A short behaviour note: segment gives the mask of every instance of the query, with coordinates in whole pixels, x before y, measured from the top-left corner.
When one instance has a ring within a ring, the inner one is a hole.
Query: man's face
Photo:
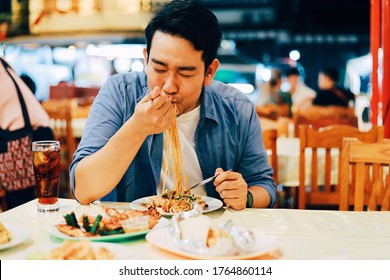
[[[322,73],[319,73],[318,78],[318,85],[319,89],[324,90],[329,89],[331,87],[330,84],[330,80],[327,76]]]
[[[289,83],[291,88],[295,89],[299,81],[299,76],[297,75],[289,75],[287,78],[287,82]]]
[[[203,85],[205,84],[205,65],[202,56],[202,51],[195,50],[191,43],[184,39],[157,31],[153,37],[151,45],[149,57],[144,49],[144,54],[146,63],[146,71],[148,79],[148,85],[150,89],[159,86],[164,92],[170,96],[172,103],[176,104],[180,115],[190,111],[199,105],[199,100]]]

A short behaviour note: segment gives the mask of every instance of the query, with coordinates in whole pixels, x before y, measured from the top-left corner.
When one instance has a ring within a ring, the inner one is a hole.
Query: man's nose
[[[178,90],[178,83],[176,75],[174,73],[170,73],[167,77],[164,83],[163,88],[164,92],[168,94],[175,94]]]

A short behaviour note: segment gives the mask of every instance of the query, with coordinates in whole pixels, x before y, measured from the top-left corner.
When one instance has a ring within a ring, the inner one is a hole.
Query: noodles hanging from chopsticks
[[[161,208],[164,213],[176,213],[193,209],[194,202],[198,204],[204,209],[208,206],[202,196],[191,194],[185,170],[184,161],[183,161],[181,148],[177,125],[177,117],[178,111],[176,106],[174,103],[173,108],[175,116],[172,121],[170,126],[164,135],[164,154],[162,166],[163,177],[162,180],[162,193],[159,195],[152,196],[148,202],[142,203],[139,205],[146,207],[153,206],[159,208]],[[167,188],[167,180],[170,176],[169,172],[173,172],[173,186],[171,190]],[[173,161],[169,161],[171,157]],[[171,163],[173,167],[169,167]]]
[[[180,141],[178,133],[177,124],[177,119],[178,118],[174,117],[169,128],[167,132],[167,138],[164,145],[167,145],[165,150],[167,150],[163,165],[164,176],[163,181],[163,192],[165,191],[166,185],[166,179],[169,175],[169,156],[172,150],[173,166],[174,178],[174,182],[173,191],[174,189],[177,195],[184,193],[185,191],[189,191],[189,186],[188,181],[185,170],[184,162],[182,156]],[[174,103],[173,108],[175,116],[177,116],[178,112],[176,105]]]

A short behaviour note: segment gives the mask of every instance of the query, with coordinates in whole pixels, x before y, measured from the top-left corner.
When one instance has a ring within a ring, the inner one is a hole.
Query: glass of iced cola
[[[60,141],[36,141],[32,143],[33,159],[33,165],[36,182],[36,187],[38,199],[38,203],[37,206],[38,212],[50,212],[59,210],[58,195],[59,188],[60,162],[61,157],[60,152]]]

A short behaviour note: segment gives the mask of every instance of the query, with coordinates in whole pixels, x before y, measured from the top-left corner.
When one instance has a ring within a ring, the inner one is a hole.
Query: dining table
[[[349,211],[281,209],[276,208],[264,209],[246,209],[238,211],[224,206],[202,215],[210,217],[212,225],[223,224],[229,221],[236,227],[260,233],[261,240],[255,240],[263,243],[263,247],[258,249],[263,253],[251,255],[254,259],[283,260],[390,260],[390,212],[384,211],[367,212]],[[114,208],[120,211],[128,209],[130,204],[125,202],[100,202],[87,205],[82,205],[73,199],[59,198],[60,211],[51,213],[38,213],[36,209],[36,199],[0,214],[0,221],[5,227],[9,227],[15,238],[21,238],[17,244],[0,250],[0,260],[20,260],[33,259],[37,252],[41,252],[62,244],[64,240],[53,233],[52,228],[59,223],[65,223],[64,214],[74,212],[77,217],[84,214],[93,215],[101,212],[102,206]],[[158,241],[159,236],[155,234],[153,243],[146,239],[148,234],[152,235],[159,230],[167,233],[172,223],[172,216],[163,217],[164,223],[159,229],[153,229],[146,234],[132,236],[122,239],[114,239],[107,241],[122,248],[121,259],[152,260],[172,260],[195,259],[198,258],[184,253],[179,250],[170,250]]]

